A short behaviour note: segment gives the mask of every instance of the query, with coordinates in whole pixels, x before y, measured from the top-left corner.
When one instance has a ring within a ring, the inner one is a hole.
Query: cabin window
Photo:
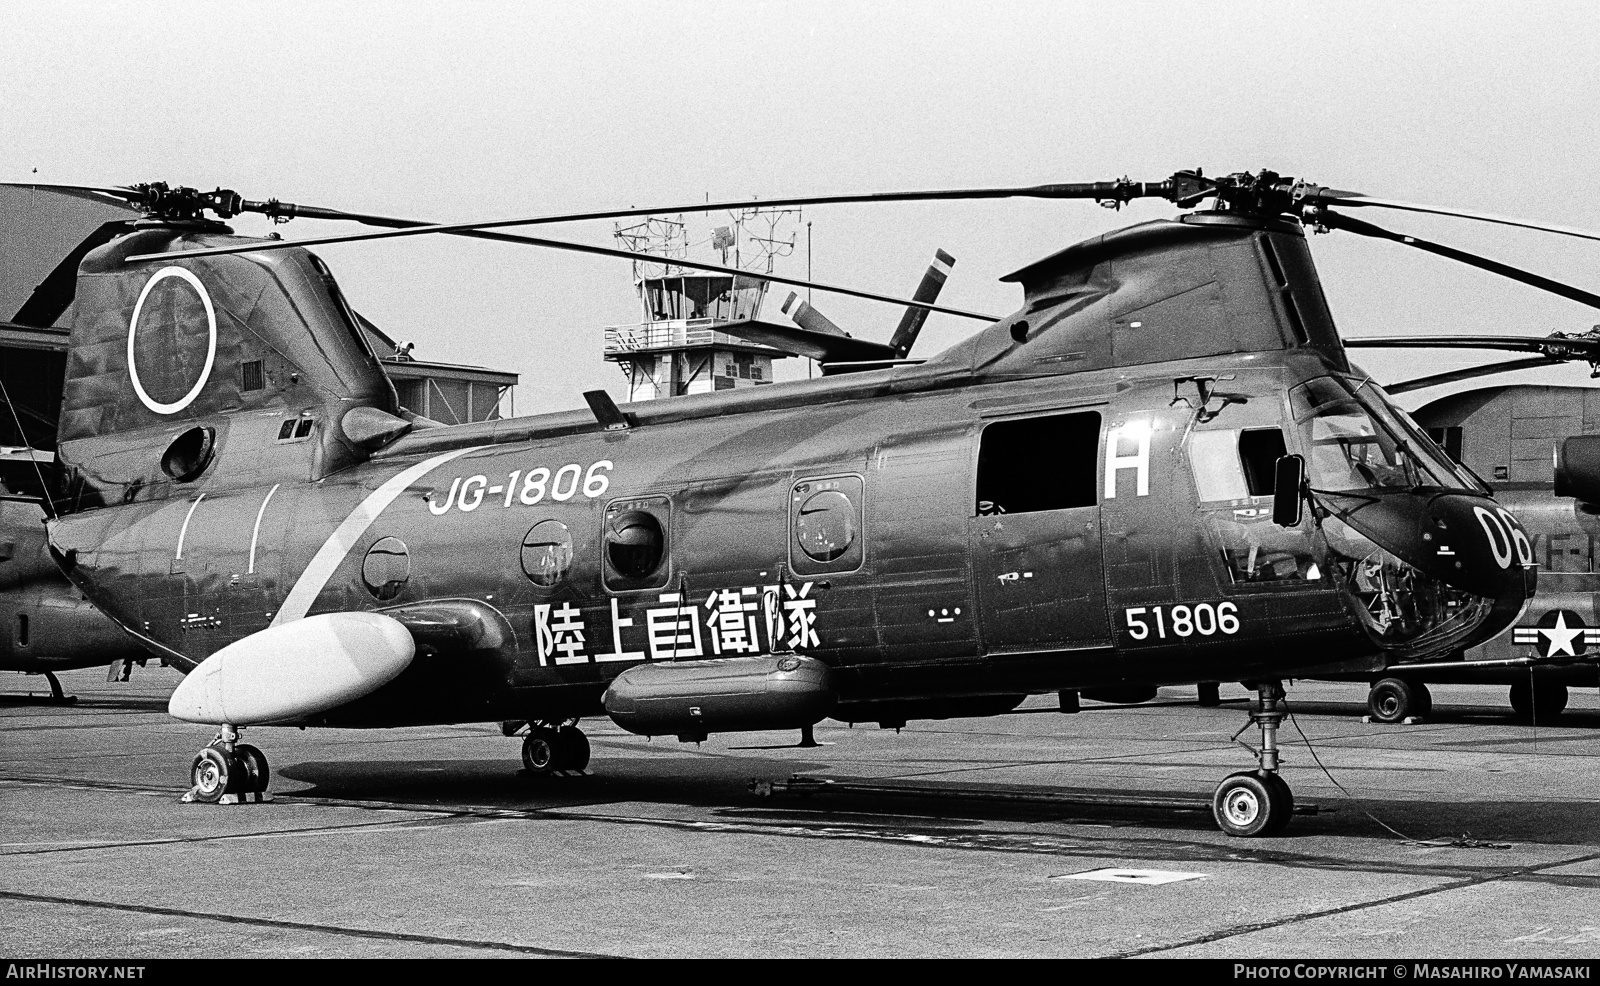
[[[1098,412],[1080,412],[989,424],[981,433],[976,504],[976,514],[1026,513],[1097,505],[1097,478],[1101,417]]]
[[[607,587],[616,590],[652,589],[664,586],[670,575],[669,550],[670,508],[668,499],[664,495],[613,501],[607,508],[603,525],[604,580]]]
[[[161,469],[172,479],[178,482],[189,482],[198,478],[212,461],[215,447],[215,429],[201,426],[189,429],[177,436],[168,446],[161,459]]]
[[[304,418],[294,418],[286,420],[281,424],[277,435],[277,442],[291,442],[303,440],[310,436],[315,424],[315,419],[310,417]]]
[[[545,520],[533,526],[524,537],[521,546],[521,566],[528,579],[536,585],[545,588],[556,586],[565,576],[570,567],[573,557],[572,537],[567,526],[556,520]]]
[[[864,558],[863,517],[863,479],[855,475],[805,479],[795,484],[791,493],[791,563],[796,574],[807,575],[852,571],[860,567]]]
[[[30,633],[29,616],[25,614],[18,614],[17,641],[18,646],[25,647],[29,646],[30,640]]]
[[[408,547],[399,539],[391,536],[380,538],[368,551],[362,566],[362,578],[368,590],[379,600],[389,600],[398,596],[408,583],[411,573]]]

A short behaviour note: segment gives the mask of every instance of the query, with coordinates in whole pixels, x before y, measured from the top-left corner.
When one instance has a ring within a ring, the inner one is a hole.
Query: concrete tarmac
[[[1600,695],[1574,690],[1568,711],[1551,725],[1514,722],[1501,686],[1436,686],[1434,718],[1411,726],[1364,725],[1364,686],[1300,681],[1290,686],[1284,775],[1300,803],[1319,806],[1272,839],[1224,837],[1204,806],[1220,778],[1255,764],[1230,738],[1246,721],[1246,691],[1225,684],[1222,707],[1198,708],[1192,689],[1164,689],[1155,703],[1124,708],[1086,702],[1080,715],[1062,715],[1042,696],[1008,717],[914,723],[900,732],[825,722],[815,730],[822,747],[795,748],[795,733],[721,734],[700,745],[631,737],[603,719],[584,722],[594,750],[589,776],[535,779],[520,774],[519,743],[490,724],[366,731],[253,728],[246,737],[271,759],[273,803],[224,806],[180,804],[192,758],[212,733],[165,715],[176,673],[150,667],[117,684],[95,669],[61,676],[77,704],[57,707],[24,699],[47,692],[41,679],[0,674],[0,951],[11,957],[124,959],[184,957],[1204,956],[1238,958],[1589,958],[1600,954]],[[924,786],[922,793],[752,794],[749,782],[801,775]],[[1017,790],[1083,800],[1027,801],[1004,795]],[[1093,804],[1106,793],[1134,804]]]

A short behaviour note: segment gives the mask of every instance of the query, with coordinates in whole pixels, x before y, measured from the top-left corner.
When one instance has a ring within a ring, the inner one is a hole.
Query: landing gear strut
[[[1224,779],[1216,789],[1213,799],[1213,812],[1219,827],[1227,834],[1240,837],[1274,836],[1287,825],[1294,811],[1293,793],[1277,773],[1280,765],[1277,731],[1285,715],[1281,704],[1284,694],[1281,681],[1256,683],[1257,701],[1250,715],[1251,722],[1260,728],[1262,744],[1257,752],[1258,770],[1235,773]]]
[[[185,802],[236,804],[250,800],[259,803],[272,800],[265,793],[270,781],[270,768],[264,754],[255,746],[238,742],[240,732],[230,724],[223,724],[214,741],[198,753],[191,766],[191,789],[180,799]]]
[[[586,735],[577,727],[577,719],[560,724],[549,722],[533,723],[523,741],[522,757],[525,768],[532,775],[543,776],[566,772],[580,772],[587,767],[590,757],[590,745]]]
[[[30,673],[42,674],[47,680],[51,691],[50,698],[38,700],[46,703],[64,705],[76,703],[78,696],[69,696],[65,694],[61,685],[54,673],[47,671]]]

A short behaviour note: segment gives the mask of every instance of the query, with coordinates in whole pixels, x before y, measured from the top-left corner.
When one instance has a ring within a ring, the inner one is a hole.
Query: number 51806
[[[1142,607],[1128,607],[1124,611],[1130,636],[1136,640],[1150,639],[1153,627],[1157,639],[1165,639],[1171,636],[1185,638],[1196,635],[1234,634],[1241,628],[1236,605],[1230,601],[1218,604],[1202,603],[1191,606],[1185,605]]]

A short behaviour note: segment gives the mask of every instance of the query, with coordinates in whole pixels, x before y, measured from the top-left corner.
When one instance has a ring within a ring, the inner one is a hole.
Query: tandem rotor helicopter
[[[1535,566],[1523,526],[1346,358],[1306,243],[1307,227],[1388,235],[1342,210],[1385,207],[1594,234],[1354,195],[1265,172],[1212,177],[1186,170],[1167,179],[775,200],[765,206],[1026,196],[1120,203],[1157,196],[1192,212],[1092,237],[1006,276],[1023,290],[1020,308],[1001,318],[809,282],[789,282],[976,319],[985,327],[931,359],[909,358],[910,338],[882,345],[796,325],[726,322],[718,330],[817,353],[823,378],[622,406],[593,391],[584,410],[446,428],[402,408],[332,276],[308,244],[441,232],[635,259],[642,255],[504,232],[510,226],[745,206],[723,202],[445,226],[156,185],[94,190],[144,208],[144,220],[106,225],[75,259],[69,359],[47,510],[49,547],[66,576],[129,633],[187,675],[169,701],[174,717],[221,728],[192,764],[190,797],[209,802],[264,791],[268,762],[238,731],[253,725],[368,727],[528,719],[523,761],[535,773],[581,768],[589,758],[579,720],[605,714],[630,732],[696,740],[718,731],[805,728],[824,718],[881,722],[1005,713],[1036,692],[1240,680],[1256,690],[1257,767],[1223,778],[1213,798],[1216,822],[1232,836],[1272,835],[1290,821],[1294,797],[1278,773],[1283,679],[1435,659],[1492,638],[1511,624],[1535,590]],[[238,237],[222,221],[243,212],[362,221],[391,230],[290,242]],[[1571,465],[1586,490],[1600,494],[1600,459]]]

